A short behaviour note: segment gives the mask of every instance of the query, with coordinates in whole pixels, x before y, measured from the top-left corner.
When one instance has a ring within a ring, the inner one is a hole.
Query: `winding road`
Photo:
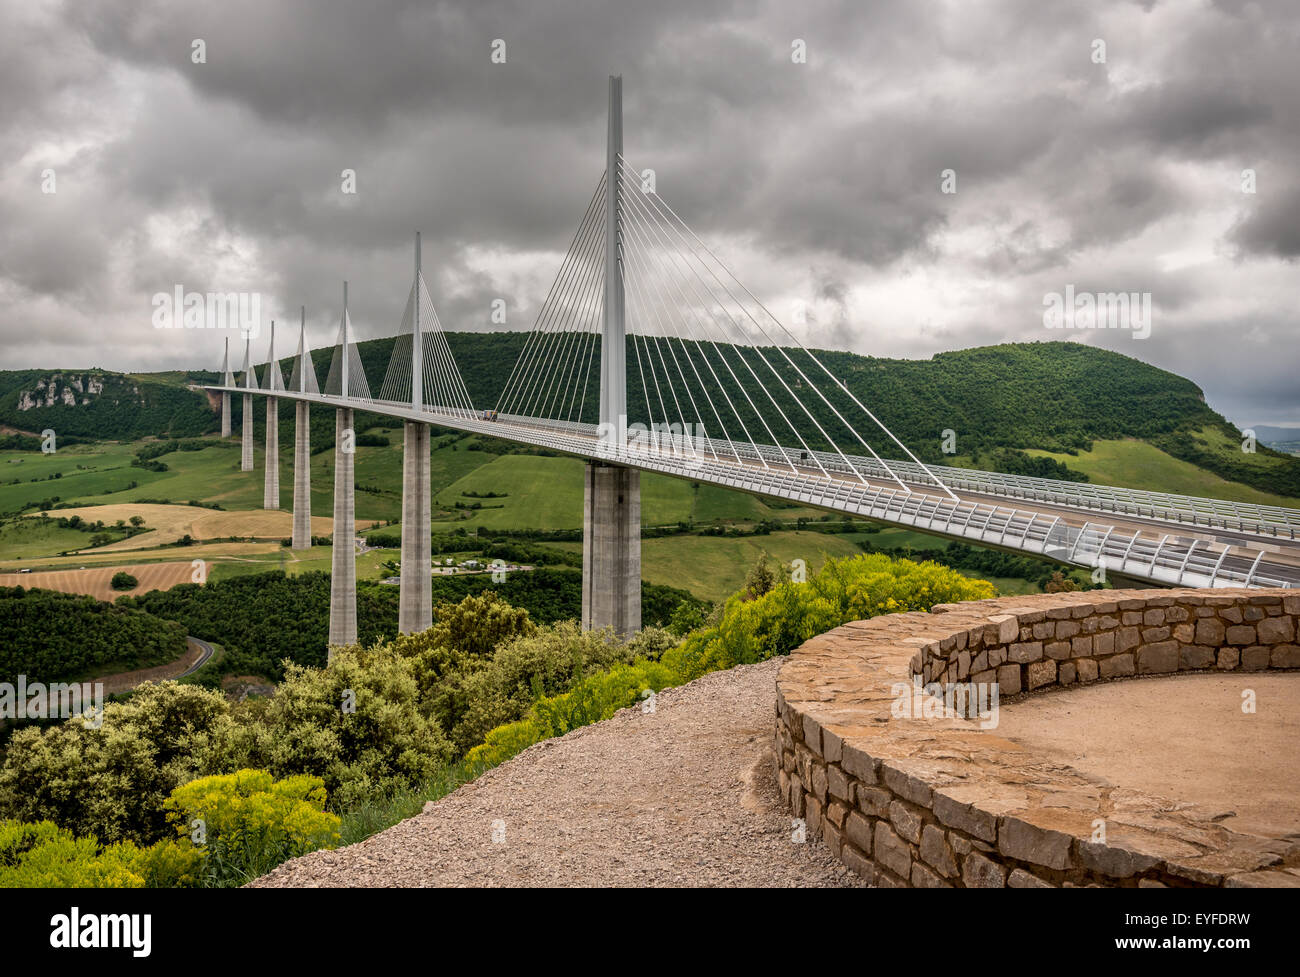
[[[197,646],[201,652],[200,657],[188,668],[180,674],[177,678],[187,677],[195,672],[205,664],[215,652],[215,647],[210,643],[193,636],[187,636],[187,640],[192,647]]]

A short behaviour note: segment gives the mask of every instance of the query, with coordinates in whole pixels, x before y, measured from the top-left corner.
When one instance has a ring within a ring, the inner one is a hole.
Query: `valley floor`
[[[772,743],[775,676],[785,658],[711,674],[658,695],[653,712],[627,708],[610,719],[536,745],[431,805],[424,812],[360,843],[295,859],[252,883],[256,887],[375,886],[670,886],[845,887],[862,885],[819,841],[793,842],[791,815],[777,794]]]

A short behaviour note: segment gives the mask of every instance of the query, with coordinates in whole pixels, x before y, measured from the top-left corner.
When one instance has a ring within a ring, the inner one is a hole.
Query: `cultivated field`
[[[233,560],[240,561],[271,557],[280,552],[288,552],[277,542],[235,542],[203,544],[185,547],[169,547],[152,550],[140,550],[131,552],[128,557],[137,565],[174,562],[179,558],[189,561],[196,559],[211,561]],[[79,554],[18,560],[0,560],[0,573],[31,567],[32,571],[49,571],[90,567],[103,567],[123,562],[124,553],[100,553],[95,550]]]
[[[14,573],[0,574],[0,586],[38,588],[91,596],[103,601],[114,601],[117,597],[132,594],[142,594],[152,590],[166,590],[180,583],[191,582],[194,570],[190,562],[171,562],[165,563],[136,564],[50,571],[21,574]],[[138,587],[129,591],[116,591],[110,586],[111,577],[120,570],[129,573],[138,580]]]
[[[103,521],[107,526],[139,514],[151,531],[94,550],[95,553],[146,549],[174,542],[186,535],[200,541],[225,539],[232,536],[271,540],[287,538],[292,534],[292,512],[283,510],[278,511],[260,510],[222,511],[184,505],[124,503],[57,510],[55,514],[61,517],[79,516],[87,522]],[[332,518],[317,516],[312,519],[312,535],[327,536],[332,533]]]
[[[28,531],[8,524],[0,533],[0,572],[29,567],[40,572],[104,566],[130,560],[139,565],[203,559],[212,563],[210,578],[219,579],[279,567],[290,574],[331,568],[328,548],[293,554],[277,544],[291,533],[292,477],[291,442],[281,451],[281,511],[262,511],[263,458],[259,449],[254,472],[240,472],[238,441],[212,439],[199,451],[175,451],[159,458],[169,469],[163,473],[129,465],[141,443],[70,446],[51,456],[30,452],[0,452],[0,473],[21,476],[18,484],[0,485],[0,504],[52,498],[83,503],[75,508],[51,509],[50,515],[102,522],[111,530],[117,521],[141,515],[149,532],[88,550],[89,534],[48,525]],[[527,455],[501,455],[476,449],[477,439],[438,434],[431,455],[434,531],[497,529],[577,530],[582,526],[582,465],[578,459]],[[789,531],[758,537],[687,536],[646,540],[643,549],[646,581],[684,587],[705,598],[719,599],[735,591],[764,549],[784,564],[798,557],[815,569],[823,552],[835,556],[858,552],[856,538]],[[642,519],[645,526],[732,524],[752,524],[767,519],[825,518],[820,511],[645,472],[642,477]],[[401,525],[380,525],[401,515],[402,430],[376,427],[368,433],[387,435],[388,446],[358,446],[356,458],[358,529],[397,536]],[[325,451],[311,457],[313,536],[332,535],[333,452]],[[946,545],[938,538],[886,529],[872,538],[874,545],[938,549]],[[366,579],[381,575],[379,561],[397,556],[389,553],[358,558],[358,574]],[[192,498],[221,504],[222,511],[184,504]],[[181,549],[171,546],[188,534],[196,543]],[[1017,590],[1017,581],[997,581],[1003,592]],[[234,536],[266,542],[215,542]],[[139,499],[174,500],[164,505]]]

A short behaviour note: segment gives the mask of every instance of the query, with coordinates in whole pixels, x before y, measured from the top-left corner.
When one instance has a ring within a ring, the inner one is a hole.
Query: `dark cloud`
[[[1257,175],[1256,204],[1233,231],[1232,239],[1247,252],[1265,255],[1273,255],[1290,261],[1300,257],[1300,181],[1277,189],[1269,185],[1270,174],[1263,175],[1264,187],[1259,188]]]
[[[510,0],[229,0],[225,3],[107,0],[14,7],[0,47],[0,331],[4,366],[84,362],[90,335],[99,364],[134,369],[211,361],[221,344],[148,329],[149,296],[172,287],[262,291],[278,316],[307,303],[313,336],[333,337],[341,279],[351,280],[355,320],[365,336],[394,330],[409,286],[411,233],[424,230],[426,274],[448,328],[487,329],[491,300],[506,297],[514,329],[535,314],[602,170],[607,74],[624,74],[626,156],[638,168],[654,168],[659,189],[775,311],[806,304],[808,341],[886,355],[928,355],[944,347],[1043,338],[1041,296],[1064,287],[1150,291],[1162,318],[1131,353],[1188,375],[1247,420],[1297,421],[1294,274],[1300,223],[1300,10],[1285,2],[1043,4],[1040,0],[858,2]],[[1258,172],[1257,194],[1240,193],[1241,170]],[[359,193],[340,193],[342,170],[356,170]],[[39,192],[44,169],[57,171],[58,194]],[[955,170],[957,194],[940,193],[941,172]],[[193,40],[206,42],[207,64],[191,63]],[[1090,60],[1094,39],[1106,41],[1106,64]],[[505,40],[506,64],[491,62],[493,40]],[[807,64],[791,61],[793,42],[806,44]]]

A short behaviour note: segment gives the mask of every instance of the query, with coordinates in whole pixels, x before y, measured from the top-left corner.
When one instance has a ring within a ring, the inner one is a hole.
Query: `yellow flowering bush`
[[[92,836],[79,836],[50,822],[0,821],[0,887],[82,887],[105,888],[184,887],[239,884],[298,854],[338,845],[340,818],[323,810],[326,794],[320,778],[296,775],[277,782],[267,770],[242,770],[238,773],[201,778],[175,789],[162,806],[178,837],[142,848],[129,840],[105,846]]]
[[[338,846],[340,818],[324,811],[326,792],[322,779],[308,775],[289,776],[277,782],[268,771],[245,769],[235,773],[201,778],[177,788],[163,805],[169,822],[173,825],[182,843],[191,843],[203,852],[206,885],[238,884],[263,873],[283,861],[314,850]]]
[[[192,848],[169,840],[142,849],[129,841],[101,847],[97,839],[87,836],[79,837],[49,821],[32,823],[5,820],[0,822],[0,887],[123,888],[194,886],[200,880],[202,856]]]
[[[687,682],[710,672],[761,661],[789,652],[808,639],[849,621],[890,613],[928,609],[934,604],[991,598],[997,593],[989,582],[971,579],[934,562],[916,563],[875,553],[829,561],[805,583],[784,582],[758,588],[751,587],[729,599],[717,624],[695,631],[676,647],[665,651],[658,662],[643,660],[589,676],[563,694],[536,699],[527,718],[491,730],[482,744],[467,753],[468,761],[489,766],[499,763],[532,744],[613,715],[616,710],[636,704],[645,692]]]

